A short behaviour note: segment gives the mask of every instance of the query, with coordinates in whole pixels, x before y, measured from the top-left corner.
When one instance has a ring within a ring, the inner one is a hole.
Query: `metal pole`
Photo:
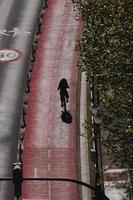
[[[21,180],[26,181],[54,181],[69,182],[76,183],[80,185],[82,185],[93,190],[95,192],[96,196],[96,200],[109,200],[109,199],[104,193],[101,189],[102,188],[95,188],[87,183],[77,180],[69,178],[59,178],[53,177],[39,178],[40,177],[36,178],[28,177],[23,177],[23,179]],[[0,178],[0,181],[10,181],[14,180],[10,177],[6,177],[4,178]],[[100,197],[101,199],[98,198]]]

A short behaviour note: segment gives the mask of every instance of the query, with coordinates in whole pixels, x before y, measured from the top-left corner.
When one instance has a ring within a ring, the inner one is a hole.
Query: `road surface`
[[[1,0],[0,3],[0,177],[6,177],[12,175],[12,165],[16,160],[17,149],[18,135],[20,127],[20,124],[22,109],[24,92],[26,87],[26,75],[29,68],[30,59],[31,53],[31,48],[35,32],[37,28],[37,23],[42,4],[42,0],[5,0]],[[13,200],[13,189],[11,183],[4,182],[0,182],[0,200],[6,200],[8,199]]]
[[[26,127],[24,142],[23,163],[24,177],[64,177],[76,179],[79,177],[78,170],[78,142],[77,138],[78,132],[77,104],[78,94],[78,66],[77,68],[78,55],[75,49],[76,40],[79,36],[81,28],[80,22],[75,20],[72,4],[70,0],[48,0],[48,8],[44,16],[36,56],[36,61],[33,67],[31,86],[28,104]],[[72,183],[42,182],[32,181],[34,182],[23,182],[23,193],[22,200],[69,200],[67,199],[78,200],[78,187]],[[62,121],[61,116],[62,109],[61,106],[59,92],[57,90],[59,82],[62,78],[66,79],[69,85],[69,101],[67,105],[67,110],[69,110],[72,116],[72,123],[66,123]]]

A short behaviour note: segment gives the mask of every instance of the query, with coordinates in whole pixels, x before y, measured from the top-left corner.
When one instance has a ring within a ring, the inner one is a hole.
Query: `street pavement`
[[[28,105],[26,127],[24,142],[23,163],[24,177],[64,177],[68,178],[79,179],[78,169],[79,157],[78,159],[79,150],[77,137],[78,135],[78,122],[77,109],[78,87],[78,69],[77,65],[78,57],[78,53],[75,49],[76,39],[79,37],[81,28],[81,22],[76,20],[75,19],[72,4],[70,0],[48,0],[48,7],[43,18],[43,22],[41,28],[41,33],[39,37],[38,47],[35,58],[35,63],[33,67],[32,78],[29,98],[28,101]],[[25,181],[23,184],[23,193],[22,200],[69,200],[67,199],[78,200],[78,189],[76,185],[72,183],[56,182],[41,182],[35,181],[31,182]],[[61,116],[63,107],[62,109],[61,105],[59,91],[57,90],[59,82],[63,77],[67,80],[69,87],[68,91],[69,95],[69,101],[67,104],[67,110],[69,110],[72,117],[72,122],[67,123],[62,120]]]
[[[16,161],[17,149],[18,135],[20,126],[22,107],[23,101],[23,97],[26,85],[26,74],[28,70],[29,66],[29,62],[31,54],[31,48],[34,35],[36,31],[36,27],[41,6],[43,0],[22,0],[0,0],[0,177],[12,177],[12,164]],[[6,182],[0,182],[0,200],[13,200],[13,184]]]

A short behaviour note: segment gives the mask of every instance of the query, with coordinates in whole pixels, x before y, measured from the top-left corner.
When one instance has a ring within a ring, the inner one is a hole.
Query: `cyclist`
[[[62,108],[64,104],[64,107],[67,101],[68,103],[69,95],[67,90],[69,87],[67,81],[64,77],[63,79],[61,79],[58,86],[58,90],[60,90],[60,98],[61,102],[61,106]]]

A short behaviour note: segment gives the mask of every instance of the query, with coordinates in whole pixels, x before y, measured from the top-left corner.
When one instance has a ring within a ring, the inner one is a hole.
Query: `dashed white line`
[[[51,156],[51,151],[52,150],[48,149],[48,158],[52,157]]]
[[[37,168],[35,168],[34,171],[34,177],[37,177]]]
[[[51,170],[51,165],[52,164],[48,163],[48,172],[52,171]]]
[[[34,168],[34,177],[37,178],[37,168]],[[36,182],[36,181],[35,180],[35,182]]]

